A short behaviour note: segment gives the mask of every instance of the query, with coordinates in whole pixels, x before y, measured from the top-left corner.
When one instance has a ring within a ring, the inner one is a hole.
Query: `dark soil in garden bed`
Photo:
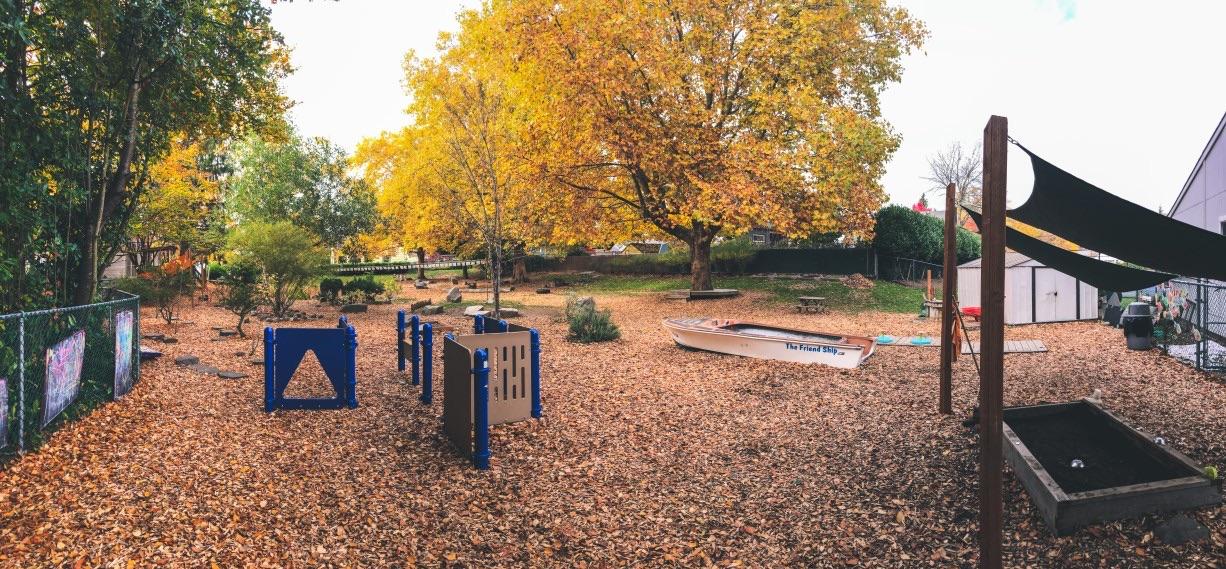
[[[1078,405],[1055,413],[1008,419],[1007,423],[1065,492],[1074,493],[1171,479],[1186,476],[1186,471],[1178,465],[1162,461],[1139,448],[1137,442],[1109,424],[1109,420],[1086,406]],[[1082,460],[1083,468],[1071,467],[1073,460]]]

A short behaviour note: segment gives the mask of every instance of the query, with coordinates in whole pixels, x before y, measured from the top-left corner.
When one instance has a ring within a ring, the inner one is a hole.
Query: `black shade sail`
[[[1105,291],[1131,291],[1147,288],[1168,281],[1176,275],[1129,267],[1124,265],[1099,260],[1053,245],[1006,226],[1006,246],[1052,268]],[[964,207],[978,226],[982,226],[982,215]]]
[[[1019,144],[1020,148],[1030,156],[1034,173],[1034,186],[1032,194],[1024,204],[1007,212],[1007,216],[1064,238],[1084,247],[1139,265],[1184,276],[1226,280],[1226,237],[1163,215],[1113,195],[1058,168]],[[1130,288],[1105,287],[1109,290],[1130,290]]]

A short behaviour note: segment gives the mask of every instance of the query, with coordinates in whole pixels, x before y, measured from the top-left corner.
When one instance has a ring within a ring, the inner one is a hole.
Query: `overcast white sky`
[[[903,141],[882,182],[893,203],[912,204],[926,188],[927,157],[957,140],[974,145],[991,113],[1009,117],[1011,136],[1057,165],[1120,196],[1150,208],[1169,208],[1226,108],[1226,72],[1221,65],[1221,24],[1226,21],[1226,2],[1126,2],[1106,0],[933,0],[900,2],[928,25],[931,36],[922,51],[906,58],[904,79],[886,91],[882,112]],[[456,29],[455,12],[478,1],[370,0],[283,0],[272,6],[273,23],[293,49],[294,74],[286,83],[287,94],[298,102],[292,117],[304,135],[325,136],[352,150],[359,140],[406,124],[401,64],[407,49],[430,55],[439,31]],[[1018,205],[1028,196],[1031,180],[1028,164],[1014,148],[1009,165],[1010,203]]]

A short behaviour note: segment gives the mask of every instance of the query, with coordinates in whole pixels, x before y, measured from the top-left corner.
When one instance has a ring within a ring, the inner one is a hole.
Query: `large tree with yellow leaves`
[[[569,194],[627,211],[690,246],[693,290],[712,288],[709,262],[712,239],[721,233],[764,224],[790,236],[837,231],[852,239],[871,236],[872,216],[885,198],[878,180],[899,139],[880,116],[879,93],[901,75],[900,57],[921,44],[926,32],[906,11],[879,0],[835,0],[819,3],[797,0],[523,0],[488,2],[479,19],[497,20],[503,36],[488,42],[509,55],[507,80],[520,84],[533,110],[534,161],[557,195]],[[459,42],[469,39],[466,25]]]
[[[385,231],[392,233],[402,246],[414,248],[424,245],[455,251],[486,254],[493,277],[498,281],[506,252],[521,258],[524,248],[537,245],[571,243],[598,235],[611,238],[627,226],[600,214],[597,204],[565,194],[550,194],[535,160],[546,151],[545,140],[533,133],[538,121],[534,88],[517,80],[512,60],[499,46],[506,44],[505,29],[486,14],[467,12],[461,15],[462,33],[457,36],[444,35],[439,42],[441,55],[433,59],[405,58],[406,85],[414,100],[408,110],[414,123],[399,132],[363,141],[355,156],[371,186],[376,188]]]

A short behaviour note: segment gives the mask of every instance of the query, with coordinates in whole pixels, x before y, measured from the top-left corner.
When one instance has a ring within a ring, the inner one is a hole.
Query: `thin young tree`
[[[362,142],[356,155],[371,186],[377,190],[379,208],[390,227],[400,227],[399,241],[406,244],[425,244],[465,254],[484,253],[492,282],[494,311],[501,311],[500,283],[508,250],[547,244],[572,244],[593,235],[612,237],[617,224],[600,221],[602,213],[596,206],[543,191],[542,176],[533,158],[540,153],[541,140],[531,134],[540,119],[527,101],[536,86],[506,80],[502,52],[477,39],[470,42],[448,42],[437,59],[419,59],[410,55],[406,62],[406,84],[412,95],[412,124],[400,132]],[[503,31],[485,20],[472,20],[471,15],[464,17],[477,37],[494,38]]]
[[[981,145],[977,143],[973,148],[965,149],[960,142],[953,142],[948,148],[929,157],[929,174],[922,178],[932,184],[926,191],[943,192],[949,184],[954,184],[957,190],[956,200],[959,206],[966,206],[979,209],[982,199],[982,168]],[[958,211],[959,220],[963,218],[963,212]]]

